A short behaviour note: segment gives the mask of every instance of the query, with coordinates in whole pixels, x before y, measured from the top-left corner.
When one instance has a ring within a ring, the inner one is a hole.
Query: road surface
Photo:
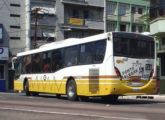
[[[102,101],[101,99],[97,98],[96,99],[92,98],[86,101],[75,101],[77,102],[68,101],[66,97],[62,96],[59,100],[56,96],[52,95],[41,95],[37,97],[31,96],[26,96],[22,93],[0,93],[0,120],[55,120],[164,120],[165,108],[165,102],[161,101],[147,100],[119,99],[119,101],[115,103],[111,103]]]

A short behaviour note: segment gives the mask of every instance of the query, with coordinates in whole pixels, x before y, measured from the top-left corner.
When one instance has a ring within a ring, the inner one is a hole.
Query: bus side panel
[[[14,83],[14,90],[23,90],[23,82],[20,82],[19,78],[18,80],[15,80]]]
[[[110,39],[107,43],[105,55],[103,63],[99,64],[95,64],[91,65],[83,66],[80,68],[80,66],[78,71],[82,71],[76,74],[79,75],[79,79],[77,79],[76,84],[77,82],[77,87],[78,95],[93,96],[104,96],[112,94],[116,85],[120,84],[120,82],[117,78],[115,73],[114,72],[114,64],[113,60],[114,60],[112,55],[113,53],[112,45],[112,41]]]
[[[55,79],[54,74],[55,73],[51,73],[49,74],[39,74],[36,78],[36,75],[34,78],[34,75],[30,81],[29,79],[29,90],[32,91],[47,93],[52,93],[65,94],[65,80]]]

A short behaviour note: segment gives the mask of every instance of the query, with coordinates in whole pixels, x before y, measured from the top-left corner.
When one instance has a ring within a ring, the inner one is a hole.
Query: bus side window
[[[95,43],[95,56],[94,63],[102,63],[104,58],[105,53],[106,41],[105,40],[103,41],[99,41]]]
[[[30,73],[31,71],[31,55],[29,55],[25,57],[25,73]]]
[[[79,64],[77,63],[78,61],[78,57],[79,47],[77,46],[73,46],[71,47],[65,48],[65,56],[64,67],[73,66]]]
[[[14,76],[16,81],[18,79],[21,73],[21,65],[20,58],[17,58],[15,61],[14,65],[15,69],[15,75]]]
[[[63,59],[63,49],[57,49],[59,50],[54,50],[52,53],[52,72],[54,72],[60,69],[61,67],[62,69],[62,63],[63,61],[62,57]]]
[[[20,57],[20,62],[21,70],[20,68],[21,72],[19,73],[24,74],[25,72],[24,67],[25,69],[24,62],[24,57]]]
[[[32,60],[32,72],[35,73],[40,73],[41,71],[41,60],[42,54],[40,53],[36,54],[34,54]]]
[[[93,43],[86,43],[88,44],[81,45],[80,50],[80,57],[79,64],[83,64],[81,65],[85,64],[89,64],[93,63],[93,59],[94,47]]]
[[[42,67],[43,72],[50,72],[51,70],[51,52],[47,52],[43,54],[43,59],[42,57],[43,63],[43,69]]]

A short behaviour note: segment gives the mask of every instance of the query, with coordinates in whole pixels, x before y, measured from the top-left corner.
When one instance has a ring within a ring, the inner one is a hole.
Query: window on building
[[[20,15],[18,14],[10,14],[10,17],[20,17]]]
[[[19,26],[11,25],[10,28],[18,29],[22,28]]]
[[[116,4],[114,3],[107,3],[107,14],[113,14],[114,16],[116,8]]]
[[[20,7],[21,5],[20,4],[12,3],[11,2],[10,6],[15,7]]]
[[[88,19],[89,17],[89,12],[90,11],[86,10],[84,12],[84,19]]]
[[[127,9],[128,11],[128,6],[126,5],[119,5],[119,13],[117,13],[121,16],[126,15]]]
[[[124,24],[120,24],[120,31],[126,31],[126,25]]]
[[[107,31],[115,31],[116,28],[116,24],[114,23],[107,23]]]
[[[75,18],[81,18],[80,14],[80,10],[78,9],[72,9],[72,17]]]
[[[10,37],[11,40],[20,40],[22,38],[18,37]]]
[[[143,14],[143,8],[138,8],[138,14]]]
[[[162,40],[162,45],[165,45],[165,37],[164,37],[160,40]]]
[[[132,32],[136,32],[136,25],[132,25]]]
[[[159,9],[159,11],[158,11],[160,16],[163,16],[165,13],[165,9]]]
[[[132,7],[131,10],[132,13],[136,13],[136,7]]]
[[[143,26],[139,25],[141,26],[138,26],[138,32],[141,32],[139,33],[143,32]]]
[[[4,73],[5,75],[4,69],[4,65],[0,65],[0,81],[1,79],[5,79],[4,76],[5,76]]]
[[[80,38],[84,37],[83,34],[83,32],[81,31],[70,31],[69,33],[68,31],[65,37],[66,38]]]

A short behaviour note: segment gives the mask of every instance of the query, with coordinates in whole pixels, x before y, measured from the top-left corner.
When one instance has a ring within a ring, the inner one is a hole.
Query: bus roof
[[[56,42],[49,43],[41,46],[39,48],[23,52],[17,54],[17,57],[22,56],[23,56],[36,53],[47,51],[55,49],[62,48],[70,46],[75,45],[86,43],[99,40],[106,39],[110,34],[114,34],[114,36],[119,37],[117,36],[122,37],[130,38],[135,37],[139,39],[145,39],[147,38],[152,39],[152,37],[145,35],[135,33],[121,32],[106,32],[108,33],[103,33],[101,34],[88,37],[82,38],[71,38]]]
[[[82,38],[71,38],[56,42],[49,43],[41,46],[39,48],[23,52],[17,54],[18,58],[20,56],[23,56],[36,53],[47,51],[55,49],[62,48],[70,46],[75,45],[86,43],[99,40],[106,39],[110,33],[105,33],[101,34],[88,37]]]

